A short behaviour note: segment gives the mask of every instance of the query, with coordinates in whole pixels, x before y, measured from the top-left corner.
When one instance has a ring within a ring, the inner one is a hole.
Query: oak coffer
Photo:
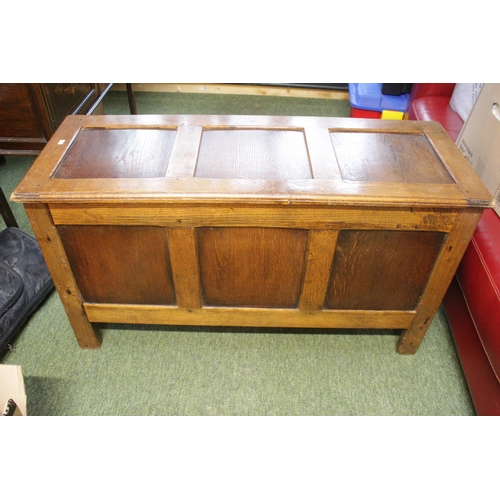
[[[415,353],[438,308],[483,210],[491,205],[492,197],[442,127],[437,123],[329,118],[249,116],[147,116],[69,116],[60,126],[11,197],[13,201],[23,203],[81,348],[97,348],[102,340],[92,324],[105,322],[232,326],[402,329],[396,351],[403,354]]]

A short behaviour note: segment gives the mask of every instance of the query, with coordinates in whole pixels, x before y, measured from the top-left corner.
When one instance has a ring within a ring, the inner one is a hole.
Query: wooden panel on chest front
[[[445,237],[445,233],[431,232],[382,231],[365,231],[347,230],[340,232],[325,307],[331,309],[394,310],[412,310],[416,308]]]
[[[106,226],[59,226],[58,231],[65,248],[71,266],[85,302],[137,304],[157,304],[170,305],[176,303],[168,248],[167,233],[164,228],[148,227]]]
[[[214,306],[232,306],[297,308],[305,266],[305,259],[308,237],[308,232],[304,230],[261,228],[198,228],[197,239],[204,304]]]

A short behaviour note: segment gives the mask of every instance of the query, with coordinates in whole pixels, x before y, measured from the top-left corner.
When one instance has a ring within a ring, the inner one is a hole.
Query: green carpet
[[[99,350],[82,350],[78,346],[58,296],[54,291],[27,324],[14,343],[16,351],[7,353],[0,362],[22,365],[30,415],[386,415],[475,415],[443,309],[438,312],[417,354],[413,356],[401,356],[396,353],[397,332],[379,331],[317,330],[169,327],[102,325],[103,343]],[[348,116],[349,101],[276,97],[142,93],[136,94],[138,113],[183,113],[298,114]],[[7,157],[6,165],[0,166],[0,184],[8,197],[32,163],[34,157]],[[103,100],[106,114],[128,114],[126,92],[112,92]],[[22,206],[10,203],[22,229],[32,232]]]
[[[348,100],[286,97],[272,96],[242,95],[183,93],[135,92],[136,101],[138,114],[207,114],[276,115],[284,116],[288,115],[307,116],[349,116],[350,110],[350,104]],[[104,106],[106,114],[129,114],[129,107],[125,92],[110,91],[105,97]]]

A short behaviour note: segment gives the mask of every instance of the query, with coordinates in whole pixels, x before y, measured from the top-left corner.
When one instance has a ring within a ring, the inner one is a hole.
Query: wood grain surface
[[[201,178],[252,179],[308,179],[312,178],[311,168],[309,162],[303,131],[265,130],[255,130],[207,130],[203,132],[195,176]]]
[[[330,135],[342,175],[343,180],[360,181],[375,181],[384,182],[449,184],[454,182],[447,170],[430,144],[425,135],[399,134],[393,133],[337,132]]]
[[[67,153],[59,167],[53,175],[54,179],[119,178],[148,178],[163,177],[166,172],[176,133],[174,130],[167,130],[143,129],[139,130],[129,129],[114,130],[100,129],[82,129]]]
[[[58,230],[75,276],[85,301],[92,302],[138,304],[172,304],[176,302],[173,284],[168,247],[167,233],[165,229],[153,227],[101,226],[59,226]]]
[[[429,232],[381,231],[359,231],[348,230],[340,232],[325,307],[331,309],[412,310],[416,308],[445,236],[445,233]]]
[[[282,307],[297,308],[304,270],[308,235],[307,231],[301,230],[258,228],[199,228],[197,232],[199,257],[204,303],[211,306]]]
[[[87,316],[84,307],[84,301],[78,284],[72,271],[66,251],[58,230],[54,224],[47,206],[42,204],[31,204],[26,207],[26,212],[43,254],[55,286],[74,332],[79,345],[83,348],[90,349],[100,348],[102,340],[100,333],[96,331]]]

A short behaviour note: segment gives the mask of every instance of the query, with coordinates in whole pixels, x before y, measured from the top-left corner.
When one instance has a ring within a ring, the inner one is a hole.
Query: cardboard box
[[[457,140],[457,145],[464,156],[471,164],[487,188],[495,199],[495,211],[500,217],[500,84],[486,83],[482,88],[471,112]]]
[[[0,365],[0,409],[2,412],[0,415],[9,414],[16,416],[27,416],[27,401],[21,366],[15,365]],[[8,402],[11,400],[15,403],[13,404]]]

